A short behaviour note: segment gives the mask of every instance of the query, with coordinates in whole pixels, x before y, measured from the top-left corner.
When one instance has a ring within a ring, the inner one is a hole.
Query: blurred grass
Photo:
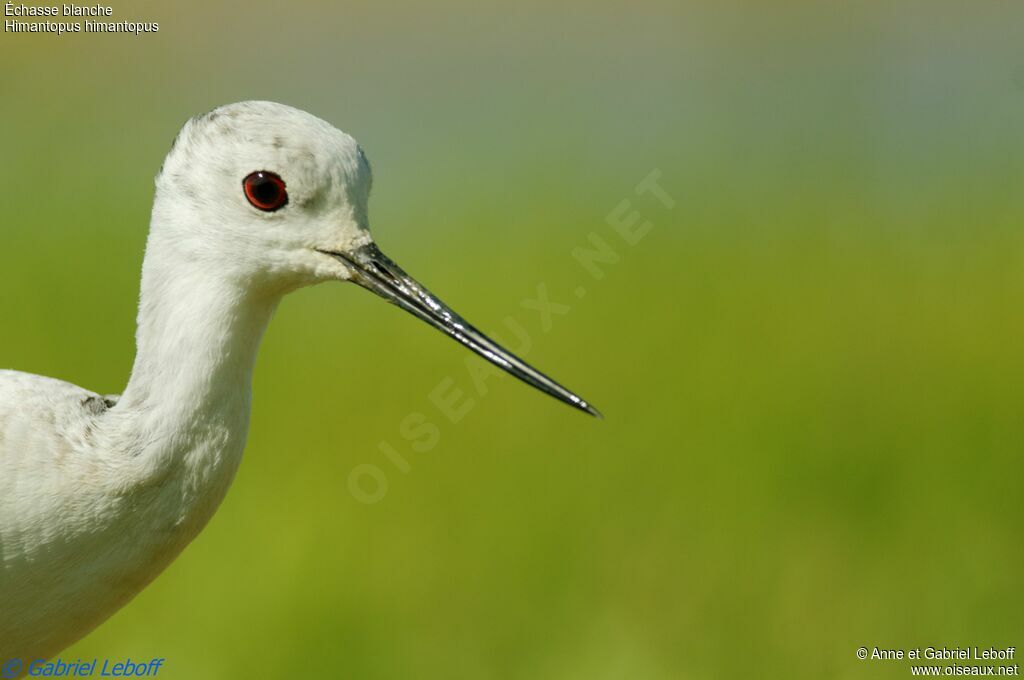
[[[226,5],[133,8],[166,26],[154,39],[45,42],[4,34],[0,54],[17,65],[4,85],[4,210],[0,276],[5,323],[0,343],[3,366],[57,376],[103,391],[119,391],[131,366],[134,305],[154,172],[182,119],[220,103],[254,95],[301,105],[351,131],[366,146],[377,175],[371,217],[383,248],[482,328],[501,332],[510,314],[531,333],[530,360],[593,400],[609,417],[593,423],[509,380],[489,381],[490,393],[457,426],[447,422],[427,396],[444,377],[471,391],[463,352],[443,338],[358,290],[334,286],[302,291],[282,305],[260,356],[250,446],[235,486],[206,533],[139,599],[62,657],[167,656],[169,677],[549,678],[904,677],[905,664],[871,665],[854,658],[857,646],[1014,645],[1022,637],[1020,459],[1024,320],[1023,63],[1013,30],[1016,5],[976,13],[939,3],[918,15],[912,3],[838,8],[794,1],[774,11],[747,2],[708,7],[647,2],[631,8],[528,4],[512,11],[450,3],[423,10],[303,5],[272,34],[273,12],[227,17]],[[569,254],[594,231],[616,245],[622,259],[595,283]],[[364,462],[382,467],[391,485],[382,503],[363,506],[346,489],[350,469]],[[604,220],[626,198],[656,226],[638,246],[625,247]],[[519,306],[540,284],[572,309],[545,334],[535,313]],[[400,437],[399,424],[417,411],[441,429],[438,447],[418,454]],[[632,189],[655,166],[678,205],[670,211]],[[402,474],[376,447],[384,439],[412,465]]]

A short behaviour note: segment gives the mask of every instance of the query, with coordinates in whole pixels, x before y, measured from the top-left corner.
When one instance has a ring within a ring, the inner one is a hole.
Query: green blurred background
[[[594,401],[608,418],[593,422],[509,379],[492,380],[478,399],[461,348],[355,287],[324,286],[289,297],[270,328],[257,368],[251,441],[234,488],[207,530],[147,591],[61,658],[166,656],[163,678],[277,677],[582,679],[908,677],[907,663],[858,662],[856,647],[1024,644],[1024,515],[1020,497],[1024,432],[1024,56],[1020,2],[695,2],[343,3],[114,2],[115,20],[159,21],[158,35],[0,36],[1,366],[60,377],[99,391],[119,392],[132,365],[134,309],[154,174],[183,120],[222,103],[253,98],[279,100],[311,111],[359,138],[376,170],[370,222],[385,250],[477,324],[517,345],[508,317],[530,333],[528,359]],[[597,281],[571,254],[594,233],[620,257]],[[443,380],[477,399],[466,417],[453,425],[429,397]],[[636,246],[625,245],[607,218],[625,202],[654,226]],[[350,475],[372,465],[388,480],[380,502],[363,503],[350,492]],[[402,435],[402,422],[417,413],[438,428],[437,446],[418,452]],[[540,285],[569,310],[544,329],[539,314],[521,305]],[[633,189],[655,168],[675,207]]]

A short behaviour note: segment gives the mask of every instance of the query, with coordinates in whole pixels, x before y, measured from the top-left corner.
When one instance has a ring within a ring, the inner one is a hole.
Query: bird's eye
[[[285,183],[277,174],[266,171],[258,171],[250,174],[243,180],[243,186],[246,197],[251,204],[258,209],[267,212],[277,211],[288,203],[288,196]]]

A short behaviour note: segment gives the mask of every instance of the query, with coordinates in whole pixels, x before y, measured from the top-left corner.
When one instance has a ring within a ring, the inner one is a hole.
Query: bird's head
[[[371,243],[367,208],[372,179],[370,165],[354,138],[302,110],[270,102],[245,102],[224,106],[188,121],[177,137],[157,179],[153,226],[174,241],[174,248],[194,260],[204,261],[250,284],[291,289],[323,281],[351,278],[351,271],[343,262],[324,253],[352,253]]]
[[[270,102],[246,102],[224,106],[186,122],[158,174],[150,245],[182,262],[213,271],[245,288],[281,293],[328,280],[353,281],[435,327],[493,363],[531,385],[594,416],[599,414],[591,405],[483,335],[380,252],[369,233],[368,202],[372,181],[371,168],[361,148],[352,137],[305,111]]]

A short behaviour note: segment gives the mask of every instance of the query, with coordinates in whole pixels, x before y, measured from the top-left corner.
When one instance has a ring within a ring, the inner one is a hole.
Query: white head
[[[349,278],[349,270],[344,264],[320,251],[349,252],[370,242],[367,206],[372,180],[370,165],[354,138],[306,112],[280,104],[254,101],[227,105],[189,120],[179,133],[157,177],[152,238],[164,241],[182,256],[226,272],[249,284],[288,290],[326,280]],[[279,200],[257,205],[262,184],[265,194],[278,187],[275,177],[284,182]],[[246,179],[259,172],[266,175],[252,178],[246,191]]]
[[[151,279],[158,282],[185,271],[212,273],[237,289],[276,296],[304,286],[330,280],[352,280],[408,311],[524,381],[576,407],[596,415],[596,411],[583,400],[497,345],[458,316],[377,249],[369,233],[368,202],[372,181],[371,170],[364,153],[352,137],[304,111],[272,102],[245,102],[224,106],[188,121],[176,139],[158,176],[146,268],[153,268]]]

